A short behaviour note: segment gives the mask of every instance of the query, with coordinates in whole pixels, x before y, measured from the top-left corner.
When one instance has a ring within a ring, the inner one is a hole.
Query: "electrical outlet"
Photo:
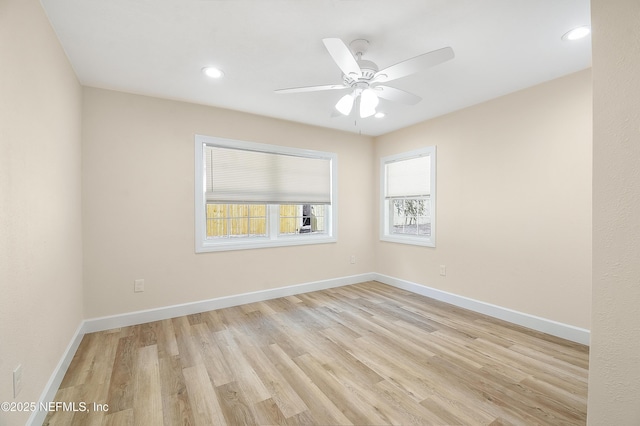
[[[13,397],[16,398],[22,389],[22,385],[23,369],[21,365],[18,365],[13,371]]]
[[[355,264],[356,262],[356,257],[355,255],[351,255],[350,258],[350,262],[351,264]]]
[[[134,282],[134,292],[144,292],[144,279],[136,279]]]
[[[444,265],[440,265],[440,269],[439,269],[441,277],[442,276],[446,276],[446,266]]]

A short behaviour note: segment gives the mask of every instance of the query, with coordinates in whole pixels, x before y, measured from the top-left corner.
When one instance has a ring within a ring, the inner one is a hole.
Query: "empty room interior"
[[[640,80],[640,4],[635,0],[504,1],[366,0],[218,0],[158,1],[0,0],[0,426],[31,424],[551,424],[640,425],[640,314],[640,179]],[[585,26],[591,33],[571,41],[570,29]],[[213,65],[221,70],[217,79],[205,74]]]

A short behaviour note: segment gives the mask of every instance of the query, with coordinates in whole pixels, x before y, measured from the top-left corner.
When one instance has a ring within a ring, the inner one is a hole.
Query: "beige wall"
[[[637,0],[592,0],[594,116],[593,209],[593,325],[591,337],[588,418],[589,425],[640,425],[640,130],[640,5]]]
[[[81,89],[69,64],[37,0],[1,0],[0,5],[0,401],[36,401],[82,320],[82,284],[80,159]],[[0,413],[0,425],[23,425],[30,413]],[[23,390],[14,400],[12,389],[12,371],[19,363],[23,366]]]
[[[160,307],[370,272],[373,268],[371,207],[373,203],[370,185],[372,178],[372,147],[371,138],[215,108],[84,87],[83,130],[83,212],[85,316],[89,318]],[[291,247],[194,254],[194,134],[205,135],[334,152],[338,154],[339,209],[338,228],[339,243]],[[139,278],[145,279],[146,292],[133,293],[133,281]],[[356,255],[357,264],[350,264],[350,255]]]
[[[437,238],[435,249],[383,242],[376,242],[376,272],[411,281],[441,290],[578,327],[590,329],[591,278],[591,70],[581,72],[376,138],[376,177],[380,157],[431,145],[437,146]],[[446,277],[439,276],[439,265],[446,265]]]
[[[374,271],[578,327],[590,328],[591,239],[591,76],[588,70],[374,139],[296,124],[231,111],[92,88],[84,88],[83,149],[83,194],[85,274],[85,317],[98,317]],[[338,152],[339,158],[339,243],[326,245],[196,254],[193,247],[193,137],[194,133]],[[378,242],[377,166],[379,157],[432,144],[438,145],[438,239],[436,249]],[[144,293],[133,293],[133,279],[145,278],[147,288]],[[447,265],[447,277],[437,275],[440,264]],[[359,258],[355,266],[348,263],[351,253]]]

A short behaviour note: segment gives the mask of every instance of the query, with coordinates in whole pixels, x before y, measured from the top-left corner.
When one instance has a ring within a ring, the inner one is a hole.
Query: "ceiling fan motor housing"
[[[378,71],[378,68],[376,64],[372,62],[367,60],[359,59],[357,62],[361,70],[361,76],[359,77],[348,75],[343,74],[343,83],[347,86],[351,87],[355,86],[359,83],[369,83],[373,78]]]

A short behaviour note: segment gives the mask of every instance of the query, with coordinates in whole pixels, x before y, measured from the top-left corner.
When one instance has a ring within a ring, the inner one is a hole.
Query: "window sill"
[[[280,247],[304,245],[322,244],[333,243],[337,242],[337,238],[332,236],[322,235],[314,235],[304,236],[296,235],[294,236],[282,236],[275,240],[270,239],[266,237],[235,239],[219,241],[209,240],[197,243],[195,251],[199,253],[253,249],[271,248]]]
[[[435,247],[435,242],[432,237],[426,238],[427,237],[405,236],[398,236],[384,235],[380,237],[380,241],[397,243],[411,245],[431,247]]]

